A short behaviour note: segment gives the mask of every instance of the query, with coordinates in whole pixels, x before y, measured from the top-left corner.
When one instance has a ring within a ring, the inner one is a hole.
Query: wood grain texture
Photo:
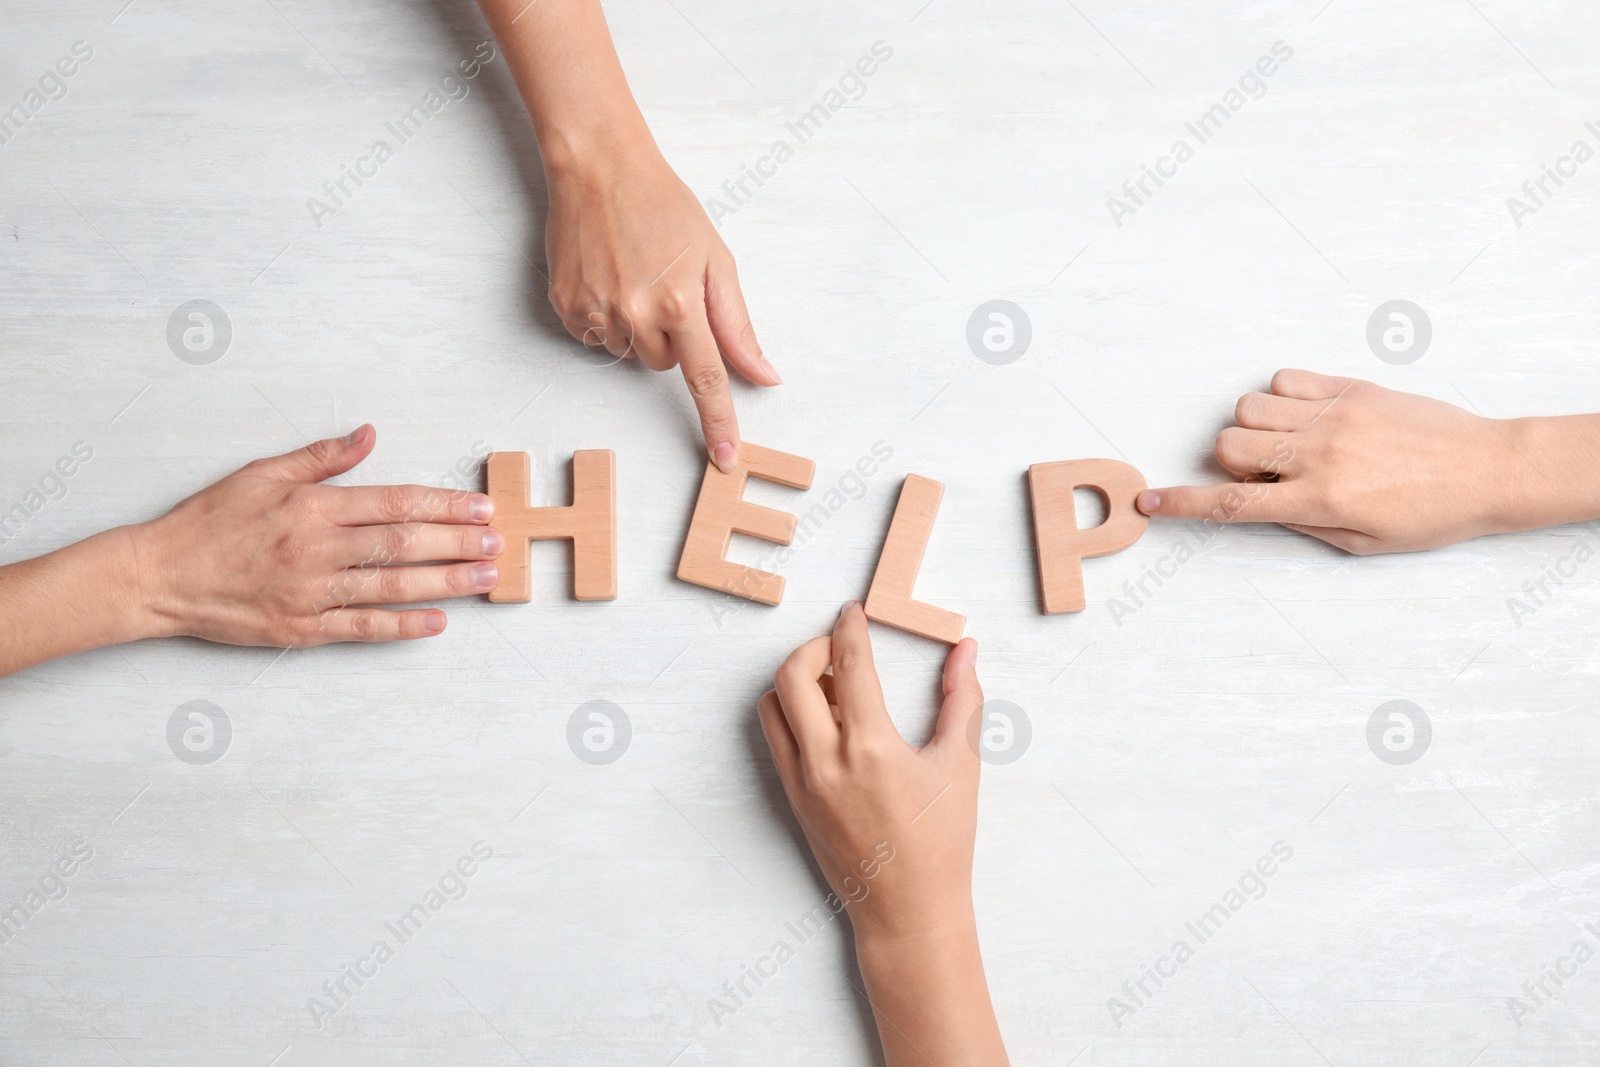
[[[757,568],[729,562],[726,557],[732,535],[736,532],[780,545],[789,545],[794,538],[797,516],[743,500],[745,486],[752,477],[798,489],[809,489],[816,469],[814,461],[742,441],[735,471],[724,472],[708,462],[677,570],[681,580],[768,605],[780,604],[785,584],[784,577]]]
[[[486,459],[487,493],[495,503],[493,526],[506,537],[506,548],[499,560],[500,579],[488,596],[489,601],[525,603],[532,599],[529,564],[531,542],[543,540],[569,540],[573,542],[573,597],[579,600],[613,600],[617,595],[615,456],[611,450],[578,450],[571,460],[573,503],[565,506],[534,507],[529,505],[530,465],[527,452],[495,452]]]
[[[94,855],[0,950],[0,1063],[45,1067],[750,1067],[869,1067],[879,1061],[842,917],[802,944],[787,931],[827,895],[776,779],[753,713],[780,662],[867,591],[905,472],[919,471],[948,487],[916,592],[967,617],[985,694],[1031,720],[1031,742],[1012,763],[983,765],[973,894],[990,986],[1016,1067],[1574,1067],[1594,1060],[1600,956],[1518,1027],[1505,1002],[1588,933],[1600,836],[1593,754],[1600,753],[1600,557],[1590,557],[1532,615],[1511,618],[1507,601],[1597,543],[1580,525],[1405,555],[1356,559],[1279,527],[1155,521],[1131,549],[1086,563],[1086,610],[1043,616],[1026,471],[1038,461],[1114,456],[1160,487],[1225,481],[1210,453],[1237,400],[1286,365],[1363,378],[1500,417],[1600,410],[1600,158],[1587,163],[1518,227],[1505,202],[1570,150],[1600,108],[1600,4],[1250,2],[793,4],[770,0],[604,0],[629,80],[664,154],[702,204],[712,200],[761,344],[786,385],[733,388],[742,434],[816,461],[809,493],[753,482],[748,498],[798,515],[789,546],[734,539],[730,559],[785,576],[784,603],[770,611],[674,577],[706,459],[683,380],[585,350],[549,311],[544,169],[500,58],[402,145],[386,128],[471,58],[487,33],[471,4],[7,0],[0,15],[0,109],[15,103],[82,38],[95,54],[0,153],[0,516],[39,503],[0,531],[0,562],[32,557],[111,526],[147,520],[248,461],[374,423],[376,451],[338,483],[479,486],[493,447],[529,452],[535,504],[562,504],[575,448],[616,451],[618,600],[576,603],[566,545],[532,548],[530,605],[442,601],[449,628],[428,641],[288,650],[157,640],[77,656],[0,680],[0,912],[22,899],[81,836]],[[939,698],[938,646],[873,626],[887,707],[911,744],[929,737]],[[322,1026],[306,1008],[429,890],[449,900]],[[1401,297],[1432,317],[1432,348],[1406,367],[1380,361],[1365,337],[1374,309]],[[1367,744],[1369,717],[1399,697],[1432,717],[1432,747],[1406,767],[1381,762]],[[168,321],[190,299],[212,300],[232,319],[231,347],[205,367],[174,354]],[[972,351],[968,319],[1002,297],[1032,320],[1027,353],[999,367]],[[231,718],[231,744],[205,767],[174,755],[168,720],[200,698]],[[1295,53],[1204,145],[1186,130],[1280,39]],[[587,762],[569,729],[596,730],[596,700],[631,718],[631,747],[609,766]],[[381,138],[395,153],[328,217],[306,208]],[[1182,938],[1195,954],[1129,1017],[1107,1008]],[[707,1009],[782,939],[796,953],[728,1018]],[[1182,137],[1196,154],[1137,205],[1123,192]],[[878,40],[892,55],[837,109],[822,101]],[[1204,945],[1185,929],[1232,889],[1249,901]],[[495,853],[447,896],[438,884],[479,839]],[[1279,839],[1295,851],[1260,888],[1240,880]],[[743,182],[782,137],[794,156]],[[804,142],[787,129],[822,104]]]
[[[874,621],[952,645],[961,640],[966,621],[962,615],[914,599],[914,588],[944,493],[943,484],[915,473],[905,477],[864,606],[865,614]]]
[[[1027,469],[1043,608],[1046,614],[1082,612],[1087,607],[1082,561],[1123,551],[1139,540],[1149,526],[1149,519],[1134,506],[1138,493],[1148,487],[1142,475],[1129,464],[1107,459],[1087,459],[1033,464]],[[1076,489],[1091,489],[1100,496],[1106,507],[1106,520],[1091,528],[1080,529],[1073,494]]]

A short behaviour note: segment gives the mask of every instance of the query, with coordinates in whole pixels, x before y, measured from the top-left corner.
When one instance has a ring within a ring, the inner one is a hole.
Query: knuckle
[[[418,492],[418,516],[421,521],[430,522],[448,518],[454,511],[461,510],[455,506],[454,498],[457,494],[450,493],[436,487],[423,487]]]
[[[578,288],[563,275],[558,275],[551,283],[548,294],[551,305],[563,317],[576,317],[578,298]]]
[[[392,561],[400,557],[412,537],[411,531],[407,525],[392,525],[382,528],[377,547],[377,558],[382,561]]]
[[[325,440],[319,440],[307,446],[307,454],[318,466],[330,463],[335,455],[335,446],[332,442]]]
[[[446,568],[444,572],[444,585],[449,593],[459,596],[476,592],[471,576],[471,568],[467,565],[459,565]]]
[[[1264,399],[1258,394],[1251,393],[1241,396],[1236,405],[1234,417],[1236,422],[1242,424],[1253,420],[1261,414],[1261,406]]]
[[[374,612],[360,611],[350,616],[350,632],[352,637],[357,640],[364,641],[372,640],[376,635],[376,616]]]
[[[869,768],[879,768],[887,764],[890,760],[892,749],[885,738],[875,732],[863,735],[858,733],[852,737],[849,746],[850,753],[853,759]]]
[[[684,376],[689,389],[696,397],[704,398],[716,396],[725,388],[726,380],[725,375],[720,366],[704,366],[706,367],[685,368]]]
[[[836,674],[856,671],[872,665],[870,658],[864,654],[858,647],[844,647],[840,644],[834,650]]]
[[[406,576],[403,568],[393,567],[383,567],[378,572],[375,587],[381,599],[387,602],[395,602],[404,599],[406,586],[405,582]]]
[[[414,495],[409,487],[397,485],[383,487],[379,504],[380,513],[390,522],[399,522],[410,515],[414,502]]]
[[[806,790],[809,794],[817,796],[827,796],[832,794],[838,783],[838,774],[831,766],[823,766],[814,761],[806,764],[802,770],[802,780]]]
[[[670,287],[657,296],[656,305],[660,315],[668,324],[681,325],[689,321],[694,316],[699,302],[685,290],[675,287]]]
[[[802,681],[801,673],[792,663],[786,662],[779,666],[774,675],[775,688],[779,691],[794,687],[798,683]]]
[[[268,628],[268,638],[274,645],[287,648],[302,648],[317,643],[320,631],[318,624],[310,619],[294,616],[288,616],[280,619]]]
[[[1215,441],[1214,454],[1217,459],[1225,463],[1238,454],[1240,446],[1240,433],[1236,428],[1230,427],[1219,432]]]
[[[623,298],[616,307],[616,317],[623,322],[635,328],[652,323],[658,318],[656,302],[652,300],[648,294],[636,293]]]

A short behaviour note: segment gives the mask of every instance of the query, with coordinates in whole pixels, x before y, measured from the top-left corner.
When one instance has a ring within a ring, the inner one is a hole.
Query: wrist
[[[162,543],[160,520],[116,528],[98,536],[107,538],[107,582],[118,604],[128,640],[178,635],[182,632],[176,600],[169,579],[171,571],[160,548]]]
[[[867,958],[904,960],[918,956],[941,957],[957,946],[976,944],[977,936],[975,915],[970,900],[964,900],[940,915],[927,917],[912,922],[887,920],[883,918],[851,915],[857,952],[865,968]]]
[[[584,123],[540,124],[538,140],[547,180],[551,186],[572,182],[585,184],[608,183],[627,173],[658,165],[665,166],[665,161],[641,116],[634,110],[635,121]]]
[[[49,567],[44,572],[52,596],[66,600],[68,609],[60,617],[78,632],[66,642],[65,652],[125,643],[162,634],[140,583],[134,526],[105,530],[37,561]]]
[[[1600,480],[1592,473],[1600,467],[1600,420],[1591,415],[1495,420],[1495,428],[1511,452],[1503,471],[1497,477],[1496,491],[1489,494],[1494,503],[1490,520],[1496,532],[1512,532],[1600,517]]]

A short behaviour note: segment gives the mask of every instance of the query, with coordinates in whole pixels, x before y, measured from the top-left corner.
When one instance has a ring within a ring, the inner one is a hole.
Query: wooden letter
[[[1142,475],[1129,464],[1109,459],[1088,459],[1030,465],[1029,480],[1039,569],[1045,614],[1081,612],[1086,606],[1081,560],[1116,553],[1134,544],[1146,530],[1149,520],[1135,506],[1136,495],[1147,487]],[[1106,522],[1089,529],[1078,528],[1073,493],[1078,488],[1094,489],[1108,505]]]
[[[742,441],[738,447],[738,465],[733,473],[724,473],[708,462],[677,573],[678,579],[769,605],[780,604],[785,584],[783,577],[725,560],[732,533],[744,534],[781,545],[791,544],[796,526],[795,516],[743,500],[742,495],[750,476],[801,490],[810,488],[815,468],[813,461]]]
[[[493,602],[527,602],[532,599],[529,572],[531,541],[565,539],[574,542],[574,596],[579,600],[615,600],[617,590],[615,500],[615,458],[610,450],[579,450],[572,455],[573,504],[565,507],[530,507],[527,502],[530,488],[530,461],[526,452],[493,452],[486,462],[488,493],[496,508],[492,525],[506,536],[506,548],[499,560],[500,580],[488,599]]]
[[[905,479],[864,607],[869,619],[945,643],[956,644],[961,640],[966,620],[964,616],[912,599],[913,589],[944,491],[942,483],[911,473]]]

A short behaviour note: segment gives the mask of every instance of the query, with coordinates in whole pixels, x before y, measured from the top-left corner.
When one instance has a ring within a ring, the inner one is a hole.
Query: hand
[[[339,641],[383,641],[434,636],[446,627],[446,615],[437,609],[394,611],[354,605],[393,604],[485,593],[496,585],[503,535],[488,526],[494,509],[487,495],[414,486],[339,487],[316,484],[356,467],[375,447],[376,433],[366,424],[344,438],[322,440],[289,454],[255,461],[182,502],[162,518],[130,530],[141,603],[151,621],[146,630],[151,635],[187,635],[230,644],[300,647]]]
[[[874,665],[866,615],[854,601],[841,612],[832,637],[817,637],[796,650],[776,672],[776,690],[765,694],[758,707],[763,729],[786,793],[815,856],[836,895],[848,903],[858,935],[924,936],[971,922],[971,882],[980,762],[966,729],[984,699],[975,673],[976,643],[966,638],[950,652],[943,677],[944,701],[931,742],[920,750],[905,743],[888,714]],[[834,705],[818,682],[831,666]]]
[[[819,866],[852,920],[858,959],[890,1067],[931,1062],[991,1065],[1008,1062],[990,1001],[978,945],[971,890],[980,763],[972,731],[984,699],[975,672],[976,642],[966,638],[949,653],[943,673],[943,701],[932,740],[920,750],[905,743],[888,715],[874,665],[866,617],[859,604],[849,602],[839,616],[832,637],[819,637],[798,648],[777,671],[775,690],[762,696],[757,711],[784,789]]]
[[[679,366],[699,414],[709,455],[720,469],[731,472],[736,462],[739,433],[724,359],[754,384],[780,385],[780,377],[761,353],[740,288],[733,258],[691,191],[680,181],[650,141],[619,154],[614,160],[604,152],[569,167],[547,162],[551,203],[545,239],[551,274],[550,301],[570,333],[589,347],[602,347],[618,358],[637,358],[657,372]]]
[[[1520,430],[1515,422],[1497,422],[1434,399],[1389,390],[1368,382],[1285,369],[1273,375],[1270,394],[1248,393],[1237,402],[1234,426],[1217,435],[1216,461],[1242,480],[1232,484],[1154,489],[1140,494],[1136,506],[1147,515],[1232,522],[1275,522],[1359,555],[1435,548],[1484,534],[1527,528],[1530,508],[1519,490],[1543,477],[1516,443]]]

